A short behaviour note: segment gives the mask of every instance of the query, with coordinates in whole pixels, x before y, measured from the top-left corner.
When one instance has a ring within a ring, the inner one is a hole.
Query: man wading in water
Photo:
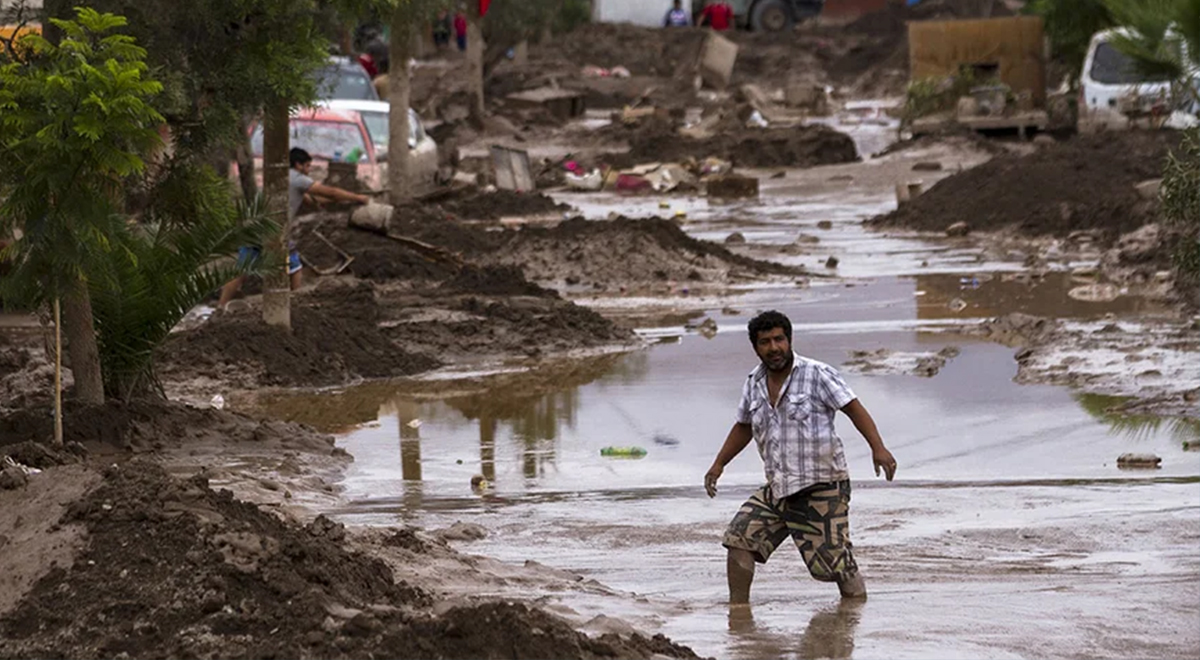
[[[723,545],[728,548],[727,570],[731,605],[747,605],[756,562],[765,563],[776,547],[791,535],[814,579],[837,583],[843,598],[866,597],[865,585],[852,554],[848,518],[851,489],[842,444],[834,428],[834,416],[839,409],[847,415],[871,447],[877,477],[882,469],[890,482],[894,476],[897,462],[886,448],[869,413],[833,367],[793,353],[791,320],[777,311],[767,311],[753,318],[748,325],[750,340],[761,362],[745,381],[734,424],[705,479],[706,494],[714,498],[723,468],[755,438],[763,462],[767,482],[742,505],[725,532]]]

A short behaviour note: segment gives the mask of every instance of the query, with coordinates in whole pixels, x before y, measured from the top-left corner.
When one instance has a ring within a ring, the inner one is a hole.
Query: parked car
[[[309,176],[318,181],[327,178],[329,161],[343,161],[355,153],[359,154],[357,165],[357,177],[369,190],[381,190],[387,178],[377,158],[375,148],[364,123],[357,112],[317,107],[304,109],[293,113],[289,123],[290,143],[293,148],[298,147],[308,151],[313,158],[313,166]],[[255,121],[250,128],[250,139],[258,186],[262,185],[263,139],[263,127],[261,121]],[[236,167],[231,172],[236,177]]]
[[[1143,117],[1167,117],[1171,112],[1171,80],[1164,77],[1148,76],[1138,70],[1133,61],[1112,42],[1116,36],[1131,34],[1126,28],[1115,28],[1096,33],[1091,39],[1080,76],[1080,82],[1077,126],[1080,132],[1091,132],[1112,128],[1127,128],[1132,118]]]
[[[331,56],[326,66],[318,70],[316,75],[318,82],[317,99],[340,99],[374,101],[379,99],[370,77],[359,63],[347,57]]]
[[[388,104],[380,102],[334,100],[293,113],[289,123],[290,146],[305,149],[313,158],[313,167],[309,175],[321,182],[328,174],[328,163],[332,161],[342,162],[357,153],[357,177],[368,190],[383,190],[387,184],[387,128]],[[425,132],[420,118],[410,109],[410,144],[415,156],[410,173],[415,187],[419,189],[433,185],[436,179],[438,166],[437,144]],[[263,128],[257,120],[250,128],[250,138],[258,185],[262,185]],[[238,174],[235,167],[231,170],[235,179]]]
[[[435,183],[438,172],[439,156],[437,143],[427,134],[422,121],[418,114],[409,108],[409,133],[408,146],[410,150],[410,173],[417,188]],[[389,124],[390,104],[380,101],[362,101],[335,99],[320,104],[331,109],[355,111],[359,114],[375,147],[376,159],[386,165],[389,146]]]

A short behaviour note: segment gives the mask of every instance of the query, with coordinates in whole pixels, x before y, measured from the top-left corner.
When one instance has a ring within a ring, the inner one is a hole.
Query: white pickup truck
[[[1113,43],[1114,37],[1131,34],[1124,28],[1115,28],[1096,33],[1092,38],[1085,59],[1080,78],[1077,128],[1081,134],[1112,129],[1124,129],[1136,126],[1161,126],[1184,127],[1196,121],[1196,109],[1190,105],[1180,106],[1187,100],[1173,97],[1171,79],[1147,76],[1138,70],[1131,59]]]

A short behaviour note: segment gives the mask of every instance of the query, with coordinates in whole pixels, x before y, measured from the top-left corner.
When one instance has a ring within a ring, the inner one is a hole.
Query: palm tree
[[[95,262],[90,288],[106,395],[127,400],[136,396],[162,393],[154,372],[154,354],[180,319],[221,285],[248,270],[278,264],[236,263],[230,257],[243,245],[258,244],[278,230],[260,199],[251,204],[235,203],[232,186],[207,167],[177,164],[155,189],[150,206],[145,209],[140,225],[122,223],[112,240],[114,249]]]
[[[1136,67],[1150,77],[1173,80],[1177,100],[1195,103],[1195,110],[1200,114],[1200,0],[1103,0],[1116,24],[1129,28],[1129,32],[1114,37],[1113,42],[1116,47],[1130,57]]]

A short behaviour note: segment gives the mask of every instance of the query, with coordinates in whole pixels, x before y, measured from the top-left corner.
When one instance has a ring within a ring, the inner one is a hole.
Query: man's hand
[[[897,465],[896,461],[890,451],[884,447],[880,446],[872,451],[875,471],[877,478],[880,474],[880,469],[882,468],[888,481],[893,480]]]
[[[715,497],[717,490],[716,484],[723,472],[723,467],[718,464],[714,463],[705,475],[704,480],[705,488],[706,492],[710,498]]]

